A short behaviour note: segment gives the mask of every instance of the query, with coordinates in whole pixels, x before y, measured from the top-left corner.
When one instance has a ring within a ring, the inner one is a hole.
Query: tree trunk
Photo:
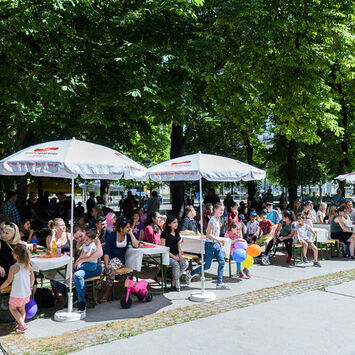
[[[256,189],[256,185],[255,181],[250,181],[247,183],[248,197],[248,207],[251,208],[257,208],[255,199]],[[242,133],[244,137],[244,143],[246,150],[247,163],[251,165],[253,165],[253,146],[248,138],[247,134],[246,132],[242,132]]]
[[[171,139],[170,158],[173,159],[184,155],[186,148],[186,146],[192,132],[193,126],[192,122],[188,126],[185,133],[183,126],[174,123],[172,124]],[[184,206],[185,184],[183,181],[171,181],[170,186],[172,206],[172,213],[178,217],[182,217],[184,212]]]
[[[289,196],[289,201],[291,207],[294,203],[297,198],[297,163],[296,159],[297,153],[297,145],[296,141],[292,140],[288,143],[288,152],[287,163],[288,161],[287,170],[287,184]]]

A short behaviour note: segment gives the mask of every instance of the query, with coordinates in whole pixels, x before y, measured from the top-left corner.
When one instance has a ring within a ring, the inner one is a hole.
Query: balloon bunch
[[[253,258],[258,256],[261,254],[261,250],[260,246],[256,244],[252,244],[248,246],[247,242],[244,240],[237,240],[234,244],[235,249],[232,255],[233,260],[237,261],[235,262],[240,262],[244,268],[249,268],[253,265],[254,261],[254,259]]]

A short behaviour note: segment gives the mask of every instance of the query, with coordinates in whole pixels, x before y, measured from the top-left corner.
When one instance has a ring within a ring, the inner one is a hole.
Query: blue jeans
[[[102,267],[100,264],[96,264],[96,269],[93,271],[88,271],[81,268],[80,269],[74,273],[74,283],[75,285],[78,298],[78,302],[85,302],[85,279],[93,277],[100,275],[102,271]]]
[[[205,257],[204,270],[208,270],[211,267],[214,256],[216,258],[218,263],[217,284],[222,284],[223,282],[223,273],[225,264],[225,260],[220,246],[218,242],[206,242],[205,245]],[[201,273],[202,267],[203,266],[200,266],[193,270],[192,270],[191,274],[192,276],[196,274]]]
[[[79,269],[74,270],[76,271],[80,270],[89,271],[95,271],[97,268],[97,263],[85,262],[84,262]]]

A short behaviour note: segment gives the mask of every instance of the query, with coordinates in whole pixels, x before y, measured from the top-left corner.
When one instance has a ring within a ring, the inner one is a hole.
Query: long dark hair
[[[173,215],[169,215],[168,214],[167,219],[163,233],[166,234],[170,234],[171,232],[171,227],[168,225],[171,224],[174,220],[178,220],[179,219],[175,216]],[[177,227],[177,230],[176,228],[175,233],[178,233],[179,229],[179,227]]]
[[[155,232],[156,232],[160,229],[158,225],[157,228],[154,228],[154,225],[153,218],[157,218],[158,217],[160,213],[158,212],[151,212],[151,214],[150,212],[146,221],[145,220],[145,224],[146,228],[148,226],[152,226],[154,231]]]

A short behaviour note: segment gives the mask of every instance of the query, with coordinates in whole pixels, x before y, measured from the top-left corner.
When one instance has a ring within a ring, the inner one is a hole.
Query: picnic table
[[[46,279],[60,281],[64,281],[69,279],[70,275],[70,268],[67,266],[74,260],[68,255],[63,254],[58,257],[54,256],[50,256],[45,254],[46,250],[44,248],[43,252],[36,254],[32,254],[30,262],[33,270],[35,272],[41,273]]]
[[[181,245],[183,253],[184,252],[199,254],[201,254],[201,236],[199,235],[185,234],[182,235],[183,241]],[[225,258],[229,259],[232,240],[229,238],[220,238],[224,241],[221,242],[221,246],[223,254]],[[205,244],[206,236],[203,236],[203,240]],[[205,254],[205,251],[203,247],[203,254]]]

